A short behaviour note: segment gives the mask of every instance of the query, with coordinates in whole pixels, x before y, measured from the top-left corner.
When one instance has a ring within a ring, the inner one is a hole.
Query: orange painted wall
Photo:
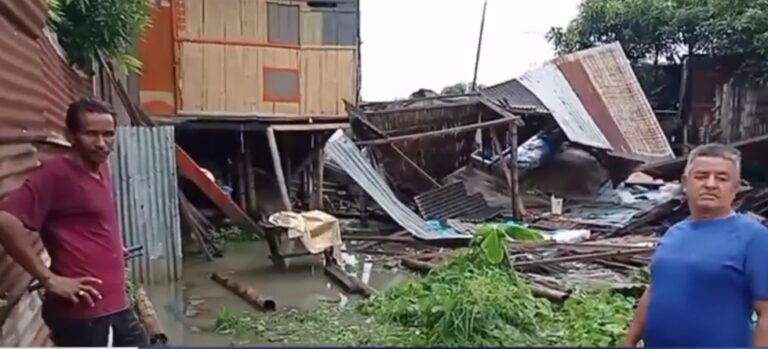
[[[171,115],[175,114],[176,85],[174,59],[174,45],[172,11],[170,5],[158,2],[153,6],[152,21],[152,26],[145,32],[139,45],[139,54],[143,62],[142,71],[140,78],[140,97],[142,108],[151,115]]]

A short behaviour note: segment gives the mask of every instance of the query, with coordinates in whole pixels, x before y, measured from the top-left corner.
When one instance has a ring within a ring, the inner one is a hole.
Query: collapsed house
[[[515,79],[463,96],[438,96],[386,103],[368,103],[349,110],[353,137],[337,132],[326,145],[328,178],[341,181],[345,187],[368,193],[359,212],[380,212],[405,230],[401,233],[357,246],[354,251],[402,252],[403,242],[420,246],[401,259],[403,265],[426,271],[445,255],[440,246],[453,246],[467,241],[480,223],[523,224],[552,236],[541,243],[514,243],[510,246],[515,266],[547,295],[563,299],[571,289],[583,286],[633,288],[643,283],[637,279],[646,265],[659,235],[689,213],[678,183],[681,159],[677,159],[619,44],[611,44],[560,57]],[[747,187],[739,196],[738,210],[765,210],[765,192]],[[746,151],[751,145],[740,145]]]

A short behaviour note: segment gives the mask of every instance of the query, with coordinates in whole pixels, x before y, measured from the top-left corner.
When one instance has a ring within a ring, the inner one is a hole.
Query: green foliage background
[[[49,0],[49,21],[69,59],[72,64],[83,71],[91,73],[93,65],[98,59],[99,54],[123,67],[136,71],[140,69],[141,63],[134,53],[134,49],[143,31],[150,27],[151,17],[151,2],[146,0]]]
[[[560,53],[567,53],[605,43],[620,41],[630,60],[655,62],[661,61],[678,62],[684,55],[699,54],[738,57],[742,63],[740,73],[749,78],[759,82],[768,80],[768,1],[764,0],[582,0],[578,15],[566,28],[553,27],[546,36]]]

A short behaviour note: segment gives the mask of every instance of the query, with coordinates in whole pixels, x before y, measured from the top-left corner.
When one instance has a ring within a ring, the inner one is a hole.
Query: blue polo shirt
[[[768,299],[768,228],[746,215],[734,214],[724,218],[712,220],[685,220],[671,227],[661,240],[651,263],[651,293],[643,339],[646,347],[751,347],[753,329],[751,321],[755,300]]]

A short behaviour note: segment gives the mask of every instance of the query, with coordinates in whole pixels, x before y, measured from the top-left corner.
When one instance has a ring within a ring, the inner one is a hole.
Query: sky
[[[361,33],[362,97],[364,101],[384,101],[406,97],[420,88],[428,88],[439,92],[443,87],[464,81],[472,81],[483,4],[483,0],[361,0]],[[564,26],[576,16],[579,0],[488,0],[488,4],[477,83],[489,85],[512,79],[552,58],[554,54],[551,44],[544,38],[548,29],[553,26]]]

